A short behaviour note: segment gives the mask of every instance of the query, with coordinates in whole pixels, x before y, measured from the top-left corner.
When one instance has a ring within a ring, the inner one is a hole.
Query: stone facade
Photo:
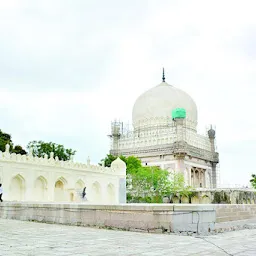
[[[57,157],[54,159],[52,153],[50,158],[43,158],[33,157],[31,153],[28,155],[10,154],[8,144],[6,150],[6,152],[0,152],[0,181],[3,187],[3,201],[28,201],[57,202],[61,201],[68,202],[108,203],[111,204],[126,203],[126,189],[124,184],[126,183],[126,165],[119,159],[113,162],[111,168],[91,165],[88,157],[87,164],[76,163],[72,161],[59,161]],[[82,200],[82,192],[86,186],[86,201]]]
[[[122,122],[112,122],[111,127],[111,134],[110,136],[112,140],[110,154],[116,155],[133,156],[140,158],[143,164],[147,166],[157,166],[170,172],[175,171],[184,174],[186,183],[196,188],[217,188],[219,179],[218,170],[219,155],[216,151],[215,138],[215,131],[211,127],[205,135],[202,135],[197,132],[197,108],[195,103],[189,95],[164,81],[162,83],[139,96],[133,107],[133,128],[125,129]],[[171,112],[181,108],[186,112],[185,117],[173,117]]]
[[[255,219],[256,217],[256,205],[252,205],[252,204],[245,205],[231,204],[232,205],[218,204],[220,205],[216,205],[216,222],[227,222],[232,221],[245,220],[253,218]]]
[[[242,189],[196,189],[198,190],[192,192],[190,196],[182,196],[178,194],[174,194],[169,197],[171,198],[165,198],[164,200],[165,202],[176,203],[181,203],[204,204],[256,204],[256,191],[252,189],[246,189],[248,190]]]

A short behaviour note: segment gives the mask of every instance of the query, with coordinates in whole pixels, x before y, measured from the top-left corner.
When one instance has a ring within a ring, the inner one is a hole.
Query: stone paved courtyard
[[[25,222],[14,220],[0,219],[0,255],[3,256],[13,255],[17,256],[22,255],[32,256],[71,255],[81,256],[92,255],[107,255],[111,256],[118,255],[134,255],[138,256],[171,255],[235,255],[237,256],[248,255],[256,256],[256,229],[229,232],[212,236],[200,237],[194,237],[163,234],[154,234],[119,231],[80,227],[38,223],[29,222]]]

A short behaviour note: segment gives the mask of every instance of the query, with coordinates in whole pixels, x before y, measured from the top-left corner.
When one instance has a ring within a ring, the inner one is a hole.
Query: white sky
[[[162,67],[165,66],[167,82],[189,93],[197,104],[199,115],[199,129],[204,131],[206,125],[212,124],[216,125],[217,144],[220,155],[221,180],[223,184],[247,184],[251,174],[256,172],[253,162],[256,151],[256,122],[254,117],[256,108],[256,14],[256,0],[199,1],[165,0],[157,1],[131,0],[127,1],[67,0],[42,1],[0,0],[0,91],[1,99],[0,110],[1,130],[11,133],[15,144],[21,144],[24,148],[30,140],[52,141],[77,150],[76,160],[84,162],[89,154],[95,164],[108,153],[110,122],[116,118],[131,122],[132,107],[136,99],[140,94],[161,82]]]

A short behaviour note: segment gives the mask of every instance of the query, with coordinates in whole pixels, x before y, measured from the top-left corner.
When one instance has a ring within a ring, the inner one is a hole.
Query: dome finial
[[[165,82],[165,78],[164,67],[163,70],[162,82]]]

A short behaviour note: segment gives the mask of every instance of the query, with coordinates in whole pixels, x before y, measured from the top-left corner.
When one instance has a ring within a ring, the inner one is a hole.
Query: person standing
[[[86,187],[84,187],[82,194],[82,198],[86,201],[87,201],[86,194]]]
[[[2,197],[3,192],[2,185],[2,184],[0,184],[0,202],[3,202]]]

